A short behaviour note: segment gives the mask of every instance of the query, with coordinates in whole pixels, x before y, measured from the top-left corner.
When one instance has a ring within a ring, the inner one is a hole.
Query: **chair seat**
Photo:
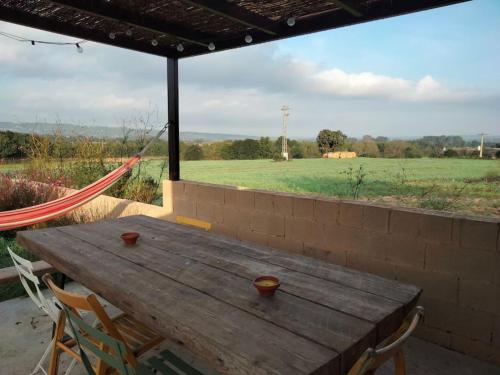
[[[126,343],[136,357],[140,356],[149,350],[161,343],[164,339],[146,326],[125,313],[121,313],[111,319]],[[71,347],[75,346],[76,342],[73,337],[66,335],[63,341],[64,345]],[[92,342],[96,343],[95,339],[84,332],[81,334],[86,337]],[[95,325],[97,329],[102,330],[102,324]]]

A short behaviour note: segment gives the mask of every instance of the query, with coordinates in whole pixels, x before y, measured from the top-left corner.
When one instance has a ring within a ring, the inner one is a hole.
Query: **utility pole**
[[[286,160],[288,160],[288,146],[287,142],[288,124],[289,110],[291,109],[286,105],[285,105],[281,108],[283,119],[283,125],[282,146],[282,157]]]
[[[480,135],[481,135],[480,149],[480,153],[479,157],[482,158],[483,156],[484,139],[485,133],[481,133]]]

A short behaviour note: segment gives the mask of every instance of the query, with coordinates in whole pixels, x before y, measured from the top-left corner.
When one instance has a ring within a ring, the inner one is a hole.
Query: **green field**
[[[356,159],[300,159],[289,162],[275,162],[267,160],[225,161],[187,161],[181,163],[181,177],[188,180],[242,186],[267,190],[352,198],[355,182],[349,183],[348,173],[351,167],[353,180],[357,175],[361,165],[364,176],[360,188],[359,200],[383,201],[392,204],[401,204],[407,206],[470,212],[482,214],[498,215],[500,205],[500,162],[492,160],[452,159],[392,159],[358,158]],[[157,179],[163,162],[156,160],[144,162],[142,167],[146,173]]]

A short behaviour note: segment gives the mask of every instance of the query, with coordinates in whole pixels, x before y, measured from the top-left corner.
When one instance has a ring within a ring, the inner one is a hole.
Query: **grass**
[[[13,266],[12,260],[7,250],[7,245],[14,251],[21,256],[33,261],[37,259],[32,255],[19,246],[15,243],[15,238],[6,238],[0,237],[0,268],[8,267]],[[0,302],[6,300],[24,295],[26,294],[23,287],[20,283],[11,283],[13,284],[0,285]]]
[[[267,190],[340,197],[352,199],[354,187],[348,180],[349,170],[355,177],[362,165],[363,180],[359,190],[359,199],[401,204],[407,206],[459,211],[498,216],[500,204],[500,162],[495,160],[453,159],[392,159],[358,158],[341,160],[327,159],[306,159],[294,160],[288,163],[265,160],[227,161],[187,161],[181,163],[181,175],[183,179],[212,183],[234,185]],[[144,172],[154,177],[158,177],[162,164],[161,160],[145,161],[142,166]]]

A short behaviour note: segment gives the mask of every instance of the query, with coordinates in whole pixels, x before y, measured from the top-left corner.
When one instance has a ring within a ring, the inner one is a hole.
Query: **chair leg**
[[[402,350],[400,350],[395,353],[393,360],[394,360],[395,372],[396,375],[406,375],[406,366],[404,354]]]
[[[61,350],[57,347],[57,343],[63,338],[64,334],[65,322],[66,316],[62,310],[59,315],[53,340],[52,350],[50,358],[49,368],[48,371],[48,375],[57,375],[58,371],[59,363],[59,359],[61,354]]]
[[[45,360],[53,346],[54,341],[53,338],[47,347],[41,358],[30,374],[31,375],[33,375],[40,371],[45,375],[47,375],[47,373],[43,367],[43,362],[44,364]]]

